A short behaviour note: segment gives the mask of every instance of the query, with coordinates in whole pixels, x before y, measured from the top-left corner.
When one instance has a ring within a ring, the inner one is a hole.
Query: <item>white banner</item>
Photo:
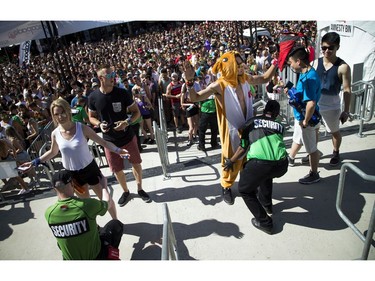
[[[329,31],[331,32],[335,32],[339,34],[341,36],[353,37],[354,29],[353,21],[336,21],[329,24]]]
[[[0,21],[0,48],[20,43],[29,40],[43,39],[46,38],[43,27],[40,21]],[[105,26],[117,24],[127,22],[125,21],[112,20],[110,21],[55,21],[59,36],[61,36],[81,31],[100,27]],[[45,28],[47,33],[47,37],[51,37],[48,32],[47,24],[45,24]]]
[[[19,55],[19,66],[21,67],[24,62],[26,64],[24,65],[28,65],[30,60],[30,52],[31,42],[33,41],[27,40],[29,41],[25,41],[20,44]]]

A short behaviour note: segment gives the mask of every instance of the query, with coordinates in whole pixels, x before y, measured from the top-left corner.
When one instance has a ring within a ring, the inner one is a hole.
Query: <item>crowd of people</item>
[[[316,127],[310,126],[308,122],[319,102],[321,88],[319,75],[310,65],[315,46],[316,21],[262,21],[257,24],[270,29],[272,38],[261,36],[251,45],[251,40],[238,35],[238,23],[221,21],[217,22],[175,22],[166,31],[156,24],[149,30],[131,38],[114,37],[111,41],[89,42],[73,42],[63,50],[59,50],[54,54],[32,57],[29,65],[5,64],[0,71],[1,81],[1,137],[12,147],[11,139],[18,135],[18,147],[21,152],[26,150],[46,123],[52,120],[58,125],[53,133],[52,148],[38,159],[24,159],[21,163],[30,168],[55,156],[60,149],[62,153],[64,168],[72,172],[72,180],[79,181],[79,186],[85,186],[82,197],[87,197],[88,185],[92,185],[98,197],[102,198],[106,183],[101,180],[102,174],[88,154],[88,148],[78,148],[85,152],[85,162],[72,157],[74,146],[68,147],[64,144],[80,132],[79,138],[89,138],[104,146],[110,168],[123,189],[123,193],[118,202],[119,206],[125,205],[130,193],[123,170],[125,156],[129,159],[137,185],[138,195],[146,202],[151,202],[151,198],[142,188],[142,145],[155,145],[155,136],[150,122],[159,122],[159,99],[163,104],[165,118],[169,128],[181,134],[183,130],[188,130],[186,144],[189,148],[196,143],[199,150],[206,150],[205,133],[209,125],[211,129],[210,141],[212,149],[222,148],[222,176],[223,198],[226,203],[234,204],[230,189],[240,172],[239,192],[255,218],[252,222],[254,226],[270,234],[272,230],[272,178],[281,176],[287,172],[288,159],[290,167],[298,150],[303,144],[310,157],[311,172],[299,182],[306,185],[320,180],[318,173],[319,153],[317,148]],[[291,154],[287,155],[282,139],[284,130],[276,118],[281,108],[277,102],[267,104],[263,116],[253,120],[252,100],[258,95],[257,85],[271,81],[268,85],[269,91],[280,94],[285,85],[277,74],[280,35],[289,32],[299,34],[304,47],[292,51],[288,58],[288,63],[299,75],[297,89],[304,94],[303,98],[307,105],[304,117],[294,110],[296,121]],[[269,139],[277,138],[277,145],[268,147],[269,151],[274,150],[273,158],[265,151],[266,159],[252,147],[244,158],[250,144],[263,141]],[[337,57],[327,58],[339,48],[339,39],[329,37],[322,48],[323,54],[328,49],[326,60],[335,65]],[[63,78],[51,62],[54,56],[68,55],[73,63],[64,66],[63,73],[72,73]],[[331,164],[336,165],[339,161],[339,148],[341,140],[337,123],[332,127],[334,148],[334,154]],[[323,115],[323,119],[328,125],[337,114],[345,123],[350,100],[345,96],[345,114],[335,108],[335,116]],[[350,82],[347,65],[341,60],[338,74],[344,81],[344,89]],[[266,119],[271,127],[257,131],[255,140],[251,135],[256,128],[253,124]],[[271,176],[266,179],[252,173],[257,170],[265,171],[265,164],[269,166]],[[104,208],[110,210],[113,219],[117,219],[112,198]],[[314,87],[305,92],[304,86],[310,78],[314,81]],[[91,171],[98,176],[94,180],[82,177]],[[337,81],[333,72],[331,85],[337,90]],[[229,116],[224,103],[235,108]],[[21,181],[21,195],[29,190]],[[8,128],[15,128],[11,138],[6,132]],[[97,136],[92,128],[103,134],[103,139]],[[338,95],[327,88],[327,95]],[[71,180],[61,180],[66,186]],[[261,185],[259,196],[255,189]],[[223,95],[235,97],[231,100]],[[220,133],[221,147],[218,139]],[[236,151],[238,143],[242,144]]]
[[[211,69],[217,58],[227,51],[238,50],[246,61],[246,71],[253,75],[264,72],[272,59],[269,53],[275,52],[275,46],[283,32],[302,33],[313,43],[316,35],[316,21],[259,21],[256,25],[268,28],[272,35],[272,39],[261,35],[251,44],[250,38],[239,35],[239,23],[227,21],[214,22],[171,22],[166,26],[157,22],[148,29],[135,30],[135,36],[125,38],[112,34],[112,40],[95,42],[70,42],[70,45],[52,52],[30,57],[29,64],[10,61],[2,64],[0,71],[0,99],[1,115],[0,138],[8,139],[4,130],[11,125],[17,132],[24,150],[28,148],[45,125],[52,120],[49,108],[51,103],[59,97],[63,98],[71,105],[74,120],[92,126],[89,120],[87,103],[89,95],[101,85],[96,72],[99,65],[108,64],[115,73],[115,85],[128,91],[137,102],[142,116],[132,126],[137,132],[138,149],[142,151],[142,144],[151,145],[156,144],[151,124],[153,120],[159,121],[158,97],[162,97],[166,121],[169,128],[176,129],[179,134],[186,128],[189,132],[187,143],[188,147],[198,142],[198,149],[206,150],[202,135],[198,141],[199,128],[205,129],[208,123],[206,118],[200,120],[202,103],[190,103],[182,75],[182,62],[188,58],[195,68],[198,84],[201,89],[205,88],[217,78],[211,73]],[[211,142],[212,148],[219,148],[218,143],[213,135]],[[57,57],[65,63],[59,68],[55,66]],[[241,29],[248,27],[248,22],[241,22]],[[258,64],[257,70],[252,65],[252,60]],[[252,90],[256,96],[256,86]],[[258,52],[264,55],[258,56]],[[64,60],[68,56],[70,60]]]

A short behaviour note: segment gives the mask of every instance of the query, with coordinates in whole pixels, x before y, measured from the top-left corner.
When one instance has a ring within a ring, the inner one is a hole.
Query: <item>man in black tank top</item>
[[[339,129],[340,123],[344,124],[347,120],[349,116],[349,111],[351,95],[351,71],[349,65],[344,62],[341,58],[337,57],[336,53],[340,46],[340,36],[335,32],[328,32],[322,37],[321,44],[321,49],[323,56],[313,63],[321,80],[321,97],[318,104],[327,131],[332,134],[333,152],[333,156],[330,161],[330,166],[337,166],[340,162],[340,158],[339,151],[342,140],[342,137]],[[343,91],[343,112],[341,109],[341,99],[339,95],[341,90]]]

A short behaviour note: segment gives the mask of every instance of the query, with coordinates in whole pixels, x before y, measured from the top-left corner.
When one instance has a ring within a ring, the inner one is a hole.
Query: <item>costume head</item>
[[[238,76],[238,66],[236,61],[236,57],[240,57],[242,61],[243,61],[240,55],[237,51],[231,51],[224,53],[216,62],[213,67],[212,72],[215,74],[220,73],[221,75],[219,79],[226,81],[229,85],[233,87],[237,87],[238,82],[243,83],[246,81],[246,74],[244,73],[240,76]]]

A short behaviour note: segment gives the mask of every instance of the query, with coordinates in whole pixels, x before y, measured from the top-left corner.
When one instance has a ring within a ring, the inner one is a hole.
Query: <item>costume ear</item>
[[[212,69],[212,73],[215,74],[217,74],[219,71],[220,73],[220,71],[222,67],[221,61],[219,59],[214,65]]]

